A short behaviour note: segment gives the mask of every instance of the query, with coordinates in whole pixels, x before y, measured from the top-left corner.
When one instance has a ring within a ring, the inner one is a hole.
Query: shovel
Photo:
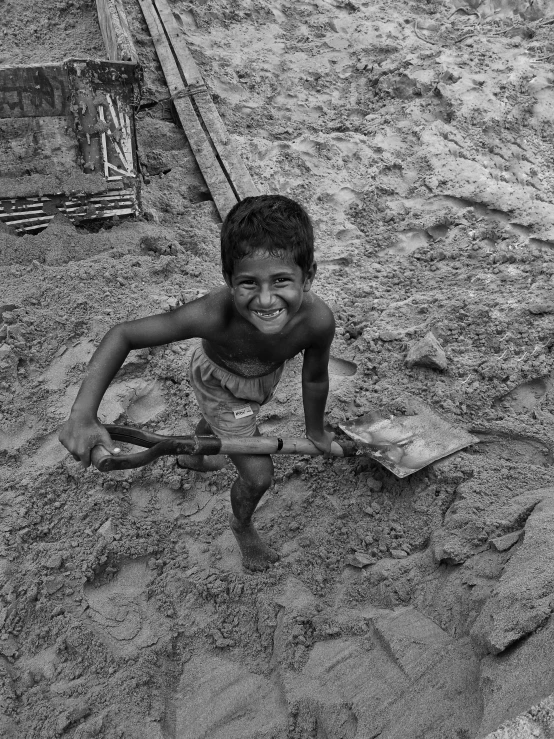
[[[162,456],[186,454],[198,455],[237,454],[255,454],[264,455],[273,454],[322,455],[321,451],[307,438],[288,438],[257,436],[247,437],[181,436],[165,436],[148,431],[127,426],[108,424],[105,427],[113,440],[145,448],[143,452],[113,455],[104,447],[100,445],[93,448],[91,456],[93,465],[102,472],[136,468],[143,466]],[[404,441],[400,439],[393,444],[387,441],[379,442],[374,444],[367,437],[362,444],[351,441],[333,440],[331,447],[331,456],[344,457],[360,454],[360,447],[370,449],[382,459],[394,460],[402,455],[401,445]]]
[[[333,440],[330,455],[340,457],[364,455],[378,462],[399,478],[406,477],[436,461],[480,441],[478,437],[463,429],[453,426],[449,420],[420,401],[412,401],[418,412],[411,415],[383,415],[378,410],[340,424],[339,428],[353,440]],[[323,453],[307,438],[288,438],[257,436],[249,437],[179,436],[164,436],[140,429],[117,425],[105,425],[113,440],[142,447],[147,450],[137,453],[112,455],[103,446],[96,446],[92,451],[92,463],[102,472],[120,469],[129,469],[143,466],[162,456],[186,454],[198,455],[237,454],[292,454],[317,456]]]
[[[339,428],[363,447],[368,441],[371,445],[366,453],[400,478],[406,477],[436,461],[469,446],[477,443],[481,440],[464,429],[452,425],[449,420],[420,401],[413,401],[412,405],[417,408],[417,412],[410,415],[384,415],[379,412],[372,412],[358,418],[339,424]]]

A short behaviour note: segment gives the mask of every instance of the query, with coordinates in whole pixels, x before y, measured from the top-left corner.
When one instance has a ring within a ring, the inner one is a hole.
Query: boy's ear
[[[222,274],[226,284],[230,289],[232,287],[231,280],[231,275],[230,275],[223,270],[222,269]]]
[[[310,290],[317,271],[317,263],[314,261],[308,271],[304,281],[303,290],[304,292],[308,292]]]

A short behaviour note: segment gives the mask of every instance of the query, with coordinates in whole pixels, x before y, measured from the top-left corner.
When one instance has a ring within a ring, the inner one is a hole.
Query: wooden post
[[[138,64],[139,60],[129,27],[127,17],[121,0],[97,0],[97,10],[100,28],[109,60],[117,61],[130,61]]]

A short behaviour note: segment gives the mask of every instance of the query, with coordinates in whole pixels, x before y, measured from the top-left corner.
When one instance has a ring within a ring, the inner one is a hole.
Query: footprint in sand
[[[137,390],[136,395],[136,399],[131,402],[127,409],[127,415],[131,421],[139,423],[145,423],[152,419],[164,410],[165,406],[162,390],[162,383],[156,380],[151,383]]]
[[[64,387],[67,375],[70,370],[78,364],[87,364],[94,351],[95,347],[94,341],[88,340],[84,340],[69,348],[64,345],[59,348],[54,359],[47,370],[42,377],[45,382],[45,386],[51,390],[58,390]]]
[[[362,205],[362,193],[350,187],[345,186],[335,191],[326,193],[322,196],[325,202],[327,203],[338,212],[344,212],[353,204]]]
[[[140,379],[126,379],[120,382],[113,382],[106,392],[99,407],[98,416],[102,423],[114,423],[125,411],[130,420],[136,423],[145,423],[156,417],[165,407],[161,384],[157,379],[150,383]],[[61,398],[55,398],[49,407],[49,414],[61,420],[67,418],[81,384],[77,383],[68,387]]]
[[[126,653],[156,644],[160,639],[169,634],[168,623],[156,610],[151,601],[147,600],[147,590],[152,574],[148,569],[146,558],[128,560],[123,563],[115,579],[102,587],[95,587],[93,583],[85,586],[84,594],[89,606],[86,613],[115,650]]]
[[[519,385],[506,394],[497,399],[494,404],[496,406],[507,404],[517,411],[522,412],[528,411],[538,406],[545,397],[554,390],[554,372],[552,374],[530,380]]]
[[[331,356],[329,362],[329,371],[332,375],[344,377],[349,377],[355,375],[357,372],[357,364],[351,361]]]
[[[58,439],[58,433],[55,432],[47,436],[37,451],[30,460],[29,465],[32,467],[43,468],[55,466],[67,456],[68,452],[60,443]]]
[[[35,435],[35,426],[37,422],[36,418],[32,416],[24,416],[11,426],[0,429],[0,451],[5,450],[16,450],[21,447]]]
[[[130,515],[143,519],[148,519],[154,521],[161,517],[167,520],[176,520],[181,517],[197,521],[205,520],[210,514],[214,507],[220,503],[222,497],[213,494],[206,489],[206,484],[202,482],[198,485],[193,485],[190,490],[175,491],[163,485],[133,486],[130,491],[131,501]]]
[[[399,232],[396,235],[396,244],[377,253],[380,255],[401,255],[406,256],[412,253],[418,249],[427,245],[431,239],[427,231],[420,229],[412,229]]]

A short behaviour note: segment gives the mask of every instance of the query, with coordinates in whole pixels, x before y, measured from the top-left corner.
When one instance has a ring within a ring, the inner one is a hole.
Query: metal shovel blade
[[[451,423],[432,410],[421,408],[416,415],[404,416],[384,416],[376,411],[338,425],[351,438],[365,445],[364,454],[376,460],[399,478],[403,478],[436,461],[472,444],[479,442],[478,438],[459,428],[454,427]]]

